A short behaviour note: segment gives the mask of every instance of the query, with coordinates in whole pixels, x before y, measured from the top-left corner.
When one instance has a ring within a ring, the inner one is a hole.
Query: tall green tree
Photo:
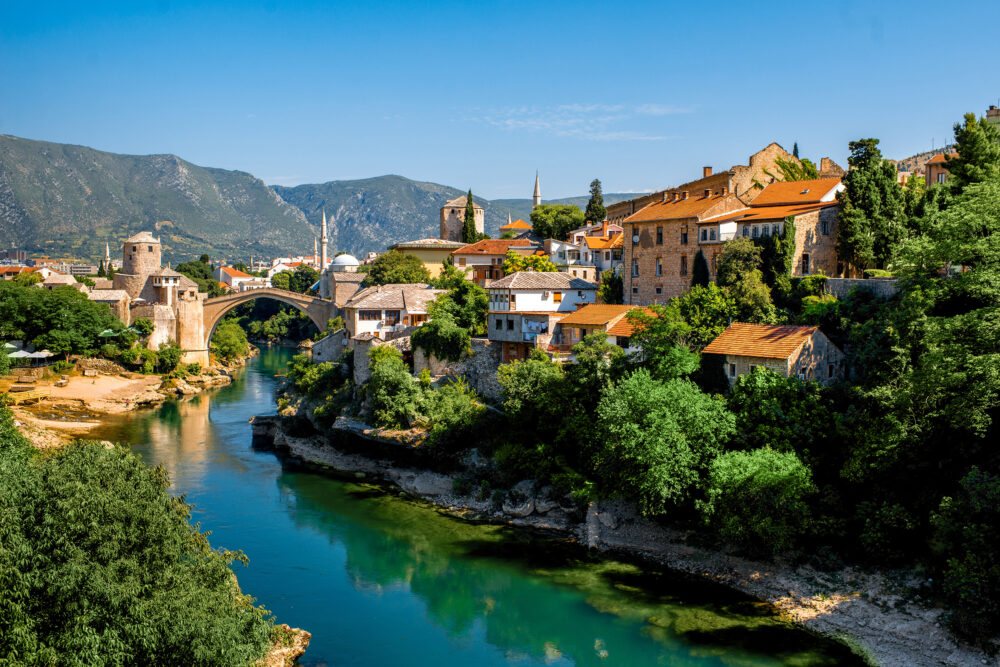
[[[585,222],[585,214],[579,207],[571,205],[543,204],[534,208],[530,214],[533,231],[541,237],[561,240],[565,240],[569,232],[582,226]]]
[[[1000,172],[1000,131],[984,118],[977,118],[975,114],[966,113],[962,123],[955,123],[954,128],[957,157],[948,159],[946,163],[949,174],[947,182],[950,190],[955,193],[961,192],[967,185],[984,181],[996,177]]]
[[[505,274],[523,271],[552,272],[558,271],[558,269],[550,260],[547,256],[535,255],[524,255],[513,250],[507,251],[503,265],[503,270]]]
[[[799,157],[799,150],[797,142],[796,141],[793,145],[793,149],[792,154],[797,160]]]
[[[601,303],[608,304],[622,304],[624,297],[624,285],[622,273],[611,270],[602,271],[600,285],[598,291],[598,298]]]
[[[700,286],[704,287],[708,286],[711,281],[710,277],[710,273],[707,261],[702,250],[699,248],[695,255],[692,270],[692,286]]]
[[[889,161],[884,159],[878,147],[879,140],[871,138],[850,142],[849,170],[843,178],[845,190],[837,194],[841,207],[837,246],[838,256],[857,268],[885,268],[895,248],[906,236],[905,196],[897,180],[897,168]]]
[[[729,290],[736,302],[739,321],[754,323],[773,323],[777,316],[770,291],[764,281],[763,274],[760,269],[762,262],[762,248],[748,238],[740,237],[725,242],[717,260],[717,284]]]
[[[755,243],[761,248],[760,267],[764,283],[773,289],[783,277],[790,277],[793,269],[793,263],[795,252],[795,241],[796,233],[794,215],[785,219],[781,234],[754,239]]]
[[[476,228],[475,219],[475,208],[471,188],[470,188],[467,194],[467,200],[464,217],[462,232],[462,241],[465,243],[475,243],[479,238],[479,234]]]
[[[104,260],[101,260],[98,271],[97,276],[100,277],[107,277],[107,274],[105,266]]]
[[[607,212],[603,202],[602,187],[599,179],[594,179],[590,185],[590,197],[585,212],[585,221],[589,224],[599,224],[607,217]]]

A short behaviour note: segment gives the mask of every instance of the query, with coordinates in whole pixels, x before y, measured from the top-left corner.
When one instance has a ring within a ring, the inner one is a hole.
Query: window
[[[663,245],[663,227],[656,227],[656,245]]]
[[[941,173],[937,174],[937,183],[942,185],[945,181],[946,176],[944,173]]]
[[[507,329],[509,330],[513,330],[514,328],[514,320],[512,319],[507,319]]]
[[[149,245],[151,246],[148,246],[148,252],[153,252],[153,246]]]
[[[662,276],[662,262],[660,257],[656,258],[655,271],[655,275],[658,276]]]
[[[828,364],[828,378],[833,378],[834,376],[834,365],[832,364]]]
[[[756,239],[759,235],[759,228],[755,225],[752,230],[752,238]]]
[[[606,251],[605,254],[605,261],[610,261],[611,255],[610,251]]]
[[[762,237],[767,238],[769,235],[769,227],[765,224],[762,228]]]
[[[742,230],[742,235],[745,237],[749,237],[750,228],[748,226],[744,226]]]
[[[459,266],[466,266],[466,258],[464,257],[460,257],[459,260]]]
[[[707,239],[707,230],[702,228],[701,233],[701,241],[706,241]]]
[[[710,231],[710,240],[715,241],[716,239],[716,229],[712,228]]]
[[[821,222],[821,233],[824,235],[829,235],[829,226],[828,221],[824,220],[822,221]]]
[[[359,320],[364,321],[377,321],[381,319],[381,310],[360,310],[359,313]]]
[[[801,261],[801,275],[808,275],[810,268],[810,256],[807,254],[803,254]]]
[[[384,319],[387,326],[391,326],[397,324],[400,319],[400,310],[386,310]]]
[[[516,294],[510,294],[510,309],[512,310],[516,310]]]
[[[657,295],[661,295],[662,293],[662,286],[659,286],[659,285],[655,287],[655,292]]]
[[[686,228],[684,228],[681,232],[681,238],[680,243],[685,246],[688,242],[688,233]]]
[[[634,259],[632,261],[632,276],[639,276],[639,267],[638,260]]]
[[[734,363],[730,363],[729,366],[729,373],[730,377],[736,377],[736,366]]]
[[[553,292],[553,297],[554,303],[561,303],[562,301],[562,296],[563,296],[562,292],[556,291],[557,292]]]
[[[775,236],[779,236],[780,234],[780,228],[778,224],[774,224],[773,226],[772,224],[772,235]]]
[[[503,321],[500,317],[495,320],[495,328],[498,330],[502,330],[503,326]]]
[[[633,286],[632,289],[632,294],[634,295],[638,295],[639,293],[639,289],[637,286]]]
[[[680,261],[680,276],[686,276],[688,271],[687,262],[687,255],[681,256]]]

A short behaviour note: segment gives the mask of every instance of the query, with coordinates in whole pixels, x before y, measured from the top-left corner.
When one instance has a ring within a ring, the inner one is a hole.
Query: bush
[[[176,369],[180,362],[182,351],[174,341],[167,343],[161,343],[157,355],[156,363],[158,371],[162,373],[170,373]]]
[[[0,376],[10,373],[11,363],[10,359],[8,355],[4,350],[0,349]]]
[[[131,326],[138,334],[141,338],[145,338],[152,334],[154,327],[151,319],[139,317],[134,320]]]
[[[185,370],[189,374],[194,375],[198,375],[202,372],[202,368],[199,362],[194,362],[187,365]]]
[[[429,438],[432,444],[440,444],[447,441],[467,441],[473,437],[472,431],[486,412],[486,408],[481,402],[479,397],[469,386],[463,377],[436,390],[427,390],[419,408],[420,412],[426,419],[430,427]]]
[[[55,373],[66,373],[74,368],[74,364],[64,360],[60,360],[51,365],[51,370]]]
[[[438,309],[433,319],[424,324],[413,332],[411,336],[411,341],[414,348],[420,348],[442,360],[458,361],[462,356],[468,354],[471,350],[470,344],[471,338],[468,329],[459,326],[456,321],[449,313]]]
[[[115,360],[120,356],[121,351],[118,346],[112,343],[104,343],[99,349],[100,356],[106,359]]]
[[[239,324],[231,320],[226,320],[218,325],[211,339],[211,346],[217,355],[226,360],[232,360],[246,355],[248,348],[246,334]]]
[[[713,461],[709,470],[706,500],[697,504],[706,523],[716,528],[722,536],[754,555],[771,555],[791,548],[810,526],[810,511],[804,499],[817,491],[811,480],[811,471],[791,452],[783,453],[767,448],[747,452],[737,451],[722,454]]]
[[[51,456],[39,457],[13,426],[9,410],[0,406],[0,615],[0,643],[5,659],[17,664],[252,664],[263,656],[269,647],[273,627],[266,611],[241,594],[228,564],[246,558],[240,553],[212,549],[206,536],[190,524],[190,505],[168,495],[169,480],[161,468],[152,468],[122,447],[108,448],[98,443],[79,443],[65,447]]]
[[[336,392],[344,383],[346,379],[340,371],[339,365],[331,362],[313,363],[308,354],[297,354],[288,363],[288,376],[297,392],[312,398],[319,398]]]
[[[371,400],[375,424],[388,428],[397,427],[408,428],[417,413],[417,407],[421,397],[421,391],[416,381],[411,375],[398,350],[390,345],[373,347],[369,352],[371,368],[371,377],[367,385],[368,396]]]

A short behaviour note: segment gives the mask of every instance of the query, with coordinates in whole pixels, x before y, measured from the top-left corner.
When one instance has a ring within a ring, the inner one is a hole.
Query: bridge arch
[[[203,307],[204,329],[204,349],[208,351],[212,335],[225,314],[233,308],[244,303],[264,298],[274,300],[289,305],[306,314],[321,332],[326,331],[328,322],[333,315],[335,308],[332,301],[290,291],[273,288],[262,288],[206,299]]]

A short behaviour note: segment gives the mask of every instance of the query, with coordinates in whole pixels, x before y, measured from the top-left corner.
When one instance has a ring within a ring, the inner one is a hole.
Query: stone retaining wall
[[[875,296],[885,299],[892,297],[898,292],[897,279],[862,279],[828,278],[824,289],[826,293],[841,299],[845,298],[853,288],[857,288],[872,292]]]
[[[495,343],[483,338],[473,338],[471,342],[472,353],[455,362],[439,359],[433,355],[429,355],[421,348],[414,348],[414,373],[418,374],[426,368],[432,376],[463,376],[473,389],[490,401],[499,401],[502,397],[502,389],[497,380],[497,370],[502,361],[502,343]]]

